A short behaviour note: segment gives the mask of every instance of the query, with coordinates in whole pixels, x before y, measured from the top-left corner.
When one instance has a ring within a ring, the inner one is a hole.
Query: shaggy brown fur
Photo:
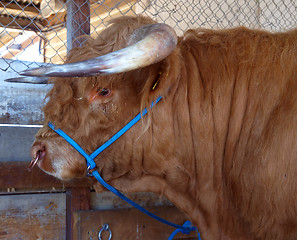
[[[188,215],[201,232],[202,239],[209,240],[225,239],[242,240],[252,239],[287,240],[297,239],[297,183],[295,178],[297,174],[297,30],[284,33],[271,33],[243,28],[236,28],[228,30],[189,30],[179,40],[177,48],[168,58],[157,64],[141,69],[112,76],[54,80],[54,86],[48,95],[49,100],[44,109],[46,124],[49,120],[65,131],[85,149],[90,153],[107,140],[143,108],[160,95],[165,98],[146,117],[100,155],[96,160],[103,178],[117,188],[125,192],[150,191],[164,195]],[[86,165],[85,160],[62,139],[57,137],[46,125],[38,134],[32,149],[33,153],[40,144],[46,147],[47,155],[39,164],[42,169],[57,177],[67,179],[84,175]],[[125,47],[130,34],[141,25],[153,23],[151,19],[140,17],[115,19],[110,28],[104,31],[98,39],[89,41],[85,47],[72,50],[66,62],[73,62],[97,56]],[[96,91],[100,92],[103,88],[110,89],[110,94],[89,99]],[[156,90],[151,87],[157,82]],[[98,183],[95,188],[101,189]]]

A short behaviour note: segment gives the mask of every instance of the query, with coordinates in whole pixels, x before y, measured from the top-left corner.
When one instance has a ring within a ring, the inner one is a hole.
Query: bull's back
[[[211,204],[215,207],[219,199],[221,216],[214,217],[227,232],[232,232],[236,235],[241,231],[253,234],[261,239],[295,239],[297,232],[297,208],[294,198],[297,194],[297,186],[295,178],[297,174],[297,30],[286,33],[275,34],[259,31],[254,31],[243,28],[238,28],[233,30],[213,31],[189,31],[185,36],[182,50],[185,85],[187,85],[187,96],[189,105],[190,119],[193,132],[196,158],[199,173],[204,181],[198,181],[197,188],[199,195],[211,196],[212,204],[208,197],[200,203],[212,214]],[[234,225],[230,228],[230,222],[225,220],[233,221]],[[237,224],[238,230],[234,230]],[[205,185],[211,186],[206,189]]]

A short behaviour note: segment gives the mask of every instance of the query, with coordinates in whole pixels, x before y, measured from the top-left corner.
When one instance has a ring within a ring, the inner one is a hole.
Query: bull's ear
[[[149,93],[149,100],[154,100],[160,96],[167,97],[170,91],[175,91],[177,87],[179,79],[180,79],[180,69],[181,67],[178,61],[179,60],[178,55],[178,48],[177,50],[173,52],[170,56],[165,59],[158,65],[157,74],[155,78],[150,84],[151,85],[146,87],[150,88]]]

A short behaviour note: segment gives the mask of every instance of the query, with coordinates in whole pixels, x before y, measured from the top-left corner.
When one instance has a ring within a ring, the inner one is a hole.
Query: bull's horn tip
[[[48,72],[46,67],[41,67],[39,68],[35,68],[22,71],[19,73],[20,75],[29,76],[38,76],[42,77],[43,76],[47,76],[47,72]]]
[[[21,75],[26,76],[36,76],[36,71],[32,70],[25,70],[18,73]]]
[[[19,77],[6,79],[4,80],[5,82],[14,83],[23,83],[40,84],[47,84],[49,79],[48,77],[37,77],[33,76],[35,77],[25,76],[27,77]]]

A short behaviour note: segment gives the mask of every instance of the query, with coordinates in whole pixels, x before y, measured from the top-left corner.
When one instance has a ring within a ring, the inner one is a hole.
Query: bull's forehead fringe
[[[95,39],[90,36],[86,37],[86,41],[82,47],[75,48],[70,51],[65,62],[66,63],[76,62],[89,59],[107,54],[108,53],[113,52],[126,47],[130,36],[134,30],[142,26],[150,24],[157,23],[148,17],[140,16],[133,17],[123,16],[124,17],[117,18],[110,21],[110,25],[100,33],[98,37]]]

